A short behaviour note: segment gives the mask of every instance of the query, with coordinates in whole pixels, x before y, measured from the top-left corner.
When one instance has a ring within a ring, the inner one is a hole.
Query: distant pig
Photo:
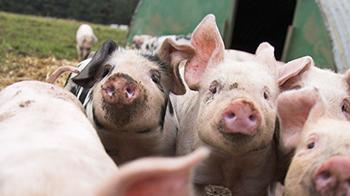
[[[285,180],[285,188],[278,188],[284,192],[276,195],[295,196],[295,195],[312,196],[331,196],[350,195],[349,178],[350,180],[350,122],[334,118],[327,110],[326,102],[317,89],[305,88],[307,89],[294,90],[281,94],[277,101],[278,113],[281,124],[281,129],[280,138],[285,151],[295,150],[295,154],[293,158]]]
[[[111,178],[117,167],[105,151],[93,127],[86,117],[83,108],[77,99],[71,93],[51,84],[35,81],[25,81],[16,83],[3,89],[0,93],[0,128],[1,132],[0,141],[0,195],[4,196],[39,195],[91,195],[95,191],[100,188],[101,184]]]
[[[188,43],[190,42],[191,35],[190,34],[188,35],[165,35],[157,37],[155,35],[154,37],[149,35],[135,35],[133,38],[133,47],[140,50],[140,51],[145,52],[152,53],[157,51],[161,46],[163,42],[167,39],[171,39],[179,44]]]
[[[175,155],[175,149],[176,123],[174,116],[172,105],[169,101],[169,92],[180,95],[185,93],[185,88],[179,75],[178,65],[180,61],[187,58],[193,50],[191,46],[181,46],[182,50],[189,51],[186,55],[177,54],[175,51],[178,46],[171,40],[167,39],[163,43],[157,54],[153,55],[147,55],[135,50],[128,50],[118,49],[117,45],[111,40],[105,42],[92,58],[85,61],[79,65],[80,73],[69,80],[66,86],[73,94],[77,95],[80,100],[84,105],[88,117],[95,126],[102,141],[107,151],[117,164],[132,160],[139,157],[155,155]]]
[[[86,59],[89,55],[91,51],[92,46],[97,42],[97,38],[93,32],[93,30],[90,25],[86,24],[81,24],[83,25],[80,25],[76,33],[76,46],[78,57],[79,60],[81,61]]]
[[[276,166],[276,144],[274,139],[276,116],[275,100],[280,92],[278,63],[274,56],[274,48],[268,43],[261,43],[254,54],[240,53],[236,51],[225,50],[224,44],[217,27],[214,15],[207,15],[192,33],[191,44],[195,52],[187,61],[184,71],[184,78],[189,88],[185,95],[172,97],[179,123],[177,142],[177,155],[186,154],[203,145],[208,146],[211,150],[210,158],[199,165],[194,174],[194,181],[198,195],[204,195],[205,189],[208,185],[222,186],[230,189],[233,195],[265,195],[269,184],[274,178]],[[291,77],[298,74],[297,69],[289,69]]]

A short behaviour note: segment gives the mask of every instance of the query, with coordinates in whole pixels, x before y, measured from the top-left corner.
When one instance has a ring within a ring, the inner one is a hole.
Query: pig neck
[[[101,140],[107,152],[115,162],[118,165],[133,160],[137,158],[148,156],[171,156],[175,154],[175,140],[177,128],[176,126],[176,122],[173,116],[170,112],[168,106],[165,114],[163,127],[160,126],[146,133],[137,133],[136,130],[114,129],[108,129],[102,128],[93,123]],[[92,106],[88,106],[87,109],[88,116],[91,122],[94,122],[92,112]],[[170,102],[167,104],[171,104]]]
[[[210,156],[203,164],[198,167],[194,176],[194,180],[195,184],[204,185],[216,185],[225,187],[230,189],[233,195],[264,195],[268,186],[272,181],[274,176],[276,159],[275,151],[276,147],[274,143],[273,143],[261,150],[249,153],[243,156],[234,156],[212,149],[212,152]]]

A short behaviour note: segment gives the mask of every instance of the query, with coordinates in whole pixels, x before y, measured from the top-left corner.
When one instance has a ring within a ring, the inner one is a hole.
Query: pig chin
[[[146,111],[148,107],[147,103],[147,98],[144,93],[140,93],[140,96],[137,98],[131,103],[126,104],[116,101],[112,103],[111,103],[103,98],[102,97],[102,102],[100,106],[99,107],[103,112],[103,119],[101,119],[101,123],[100,124],[106,128],[114,128],[121,129],[127,127],[128,127],[137,119],[142,119],[142,117]],[[108,121],[109,124],[107,124]]]
[[[220,151],[234,156],[238,156],[242,154],[260,152],[266,149],[270,146],[272,138],[264,138],[259,134],[253,136],[249,136],[237,133],[238,134],[230,134],[221,132],[222,127],[219,122],[217,125],[206,128],[201,129],[198,133],[201,140],[205,143],[215,148]],[[259,132],[264,130],[258,130]]]

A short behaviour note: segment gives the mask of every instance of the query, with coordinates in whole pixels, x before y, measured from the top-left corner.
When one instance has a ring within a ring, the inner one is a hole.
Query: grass
[[[79,25],[86,22],[70,20],[32,16],[28,15],[22,15],[4,12],[0,12],[0,88],[13,82],[26,78],[43,80],[43,73],[40,76],[27,74],[26,71],[39,72],[43,71],[38,69],[52,70],[49,66],[56,67],[62,64],[74,64],[77,57],[75,46],[75,35]],[[109,26],[89,23],[92,27],[98,39],[98,43],[94,46],[93,50],[95,50],[107,39],[112,39],[120,45],[124,45],[126,41],[127,32],[110,28]],[[16,73],[20,73],[18,77]]]

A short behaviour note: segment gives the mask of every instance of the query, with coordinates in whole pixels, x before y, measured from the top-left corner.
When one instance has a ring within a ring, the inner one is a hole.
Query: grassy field
[[[85,23],[80,21],[68,20],[15,14],[3,12],[0,12],[0,89],[7,85],[19,80],[30,79],[36,79],[41,80],[45,79],[47,73],[62,65],[73,65],[77,63],[76,60],[77,56],[75,46],[75,33],[80,24]],[[96,24],[90,24],[94,30],[94,32],[98,38],[98,42],[94,47],[94,51],[107,39],[114,39],[120,46],[125,44],[127,32],[113,29],[108,26]]]

